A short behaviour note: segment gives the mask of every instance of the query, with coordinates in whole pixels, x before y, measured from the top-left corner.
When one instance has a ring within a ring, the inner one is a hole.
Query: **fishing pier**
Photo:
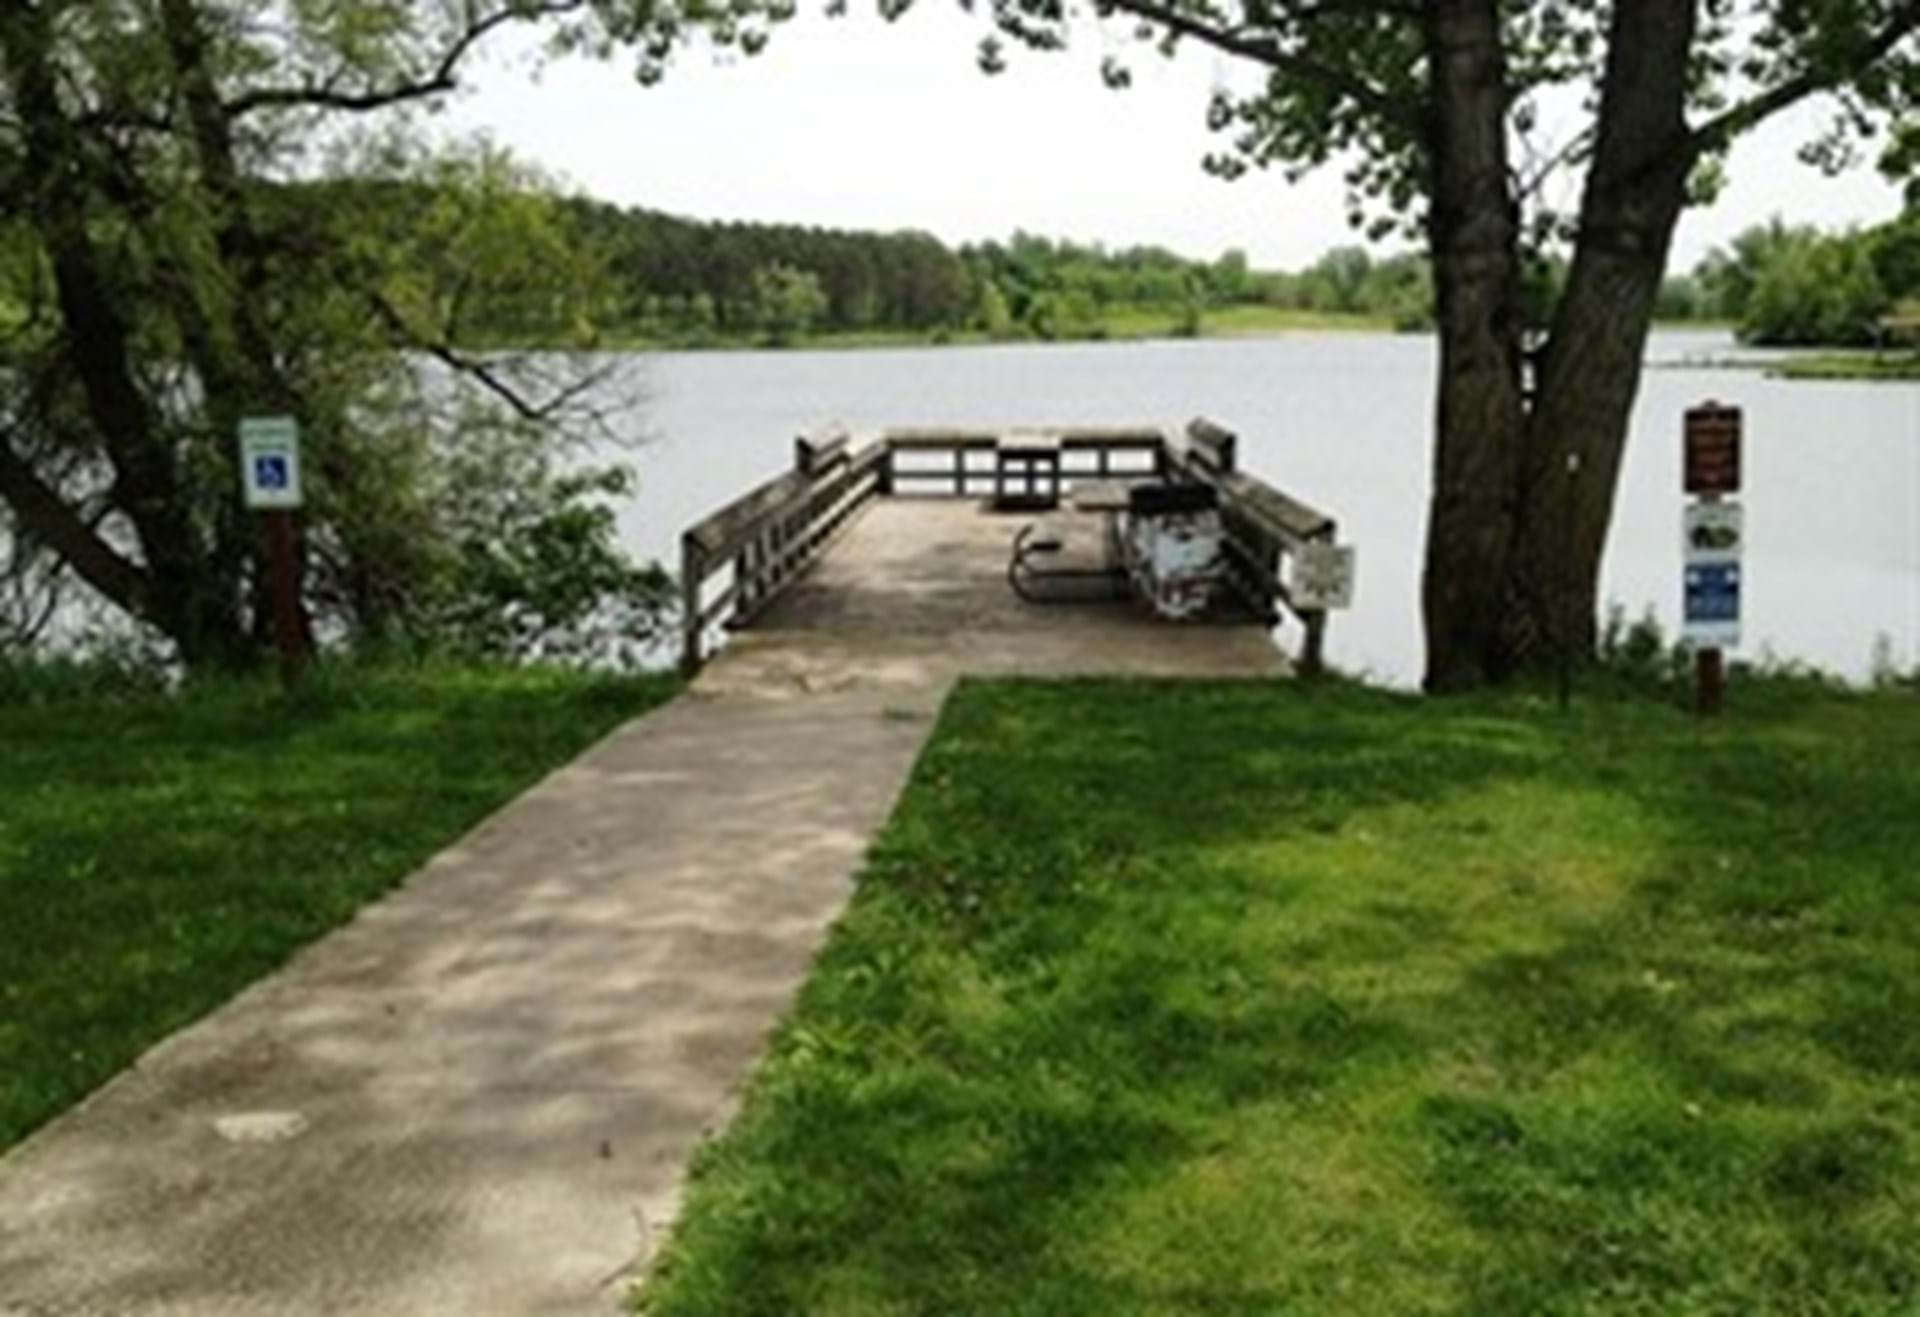
[[[1062,673],[1108,669],[1096,656],[1119,657],[1120,671],[1182,673],[1320,670],[1329,614],[1350,591],[1351,552],[1338,544],[1335,518],[1239,468],[1236,435],[1211,421],[1195,420],[1183,430],[1152,426],[888,429],[859,439],[840,428],[796,439],[793,466],[686,529],[681,541],[681,667],[698,674],[728,632],[730,661],[831,650],[848,662],[907,651],[924,654],[968,652],[970,671]],[[1150,492],[1160,501],[1217,509],[1215,576],[1206,607],[1190,622],[1155,617],[1116,563],[1117,525]],[[1044,557],[1028,553],[1026,590],[1014,545],[1023,532]],[[1292,655],[1275,643],[1276,626]]]

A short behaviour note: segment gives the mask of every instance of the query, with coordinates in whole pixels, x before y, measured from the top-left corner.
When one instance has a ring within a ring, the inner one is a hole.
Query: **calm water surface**
[[[1240,433],[1242,466],[1333,514],[1360,554],[1356,606],[1330,625],[1329,656],[1344,669],[1399,683],[1417,682],[1421,661],[1417,589],[1426,515],[1435,348],[1427,337],[1339,333],[1252,340],[931,348],[862,351],[679,353],[650,362],[648,423],[657,438],[635,458],[643,488],[621,522],[630,549],[674,563],[679,530],[790,463],[793,436],[826,419],[851,425],[1160,422],[1175,425],[1206,414]],[[1649,349],[1650,368],[1640,394],[1603,577],[1603,595],[1636,615],[1650,607],[1671,635],[1679,616],[1680,414],[1709,397],[1746,408],[1745,491],[1747,538],[1744,655],[1800,659],[1857,678],[1868,675],[1879,636],[1902,667],[1920,662],[1920,384],[1789,383],[1683,363],[1732,348],[1724,334],[1661,333]]]

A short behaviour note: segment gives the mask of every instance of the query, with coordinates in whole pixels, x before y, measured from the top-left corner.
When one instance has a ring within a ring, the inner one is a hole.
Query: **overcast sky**
[[[1189,46],[1170,63],[1125,40],[1087,31],[1064,56],[1013,51],[1010,71],[988,79],[974,63],[981,23],[948,5],[927,1],[891,26],[862,11],[837,21],[807,15],[782,27],[765,53],[751,59],[685,51],[659,86],[641,88],[626,65],[570,60],[536,72],[525,51],[501,45],[473,67],[473,89],[445,120],[451,132],[483,131],[568,185],[608,200],[703,218],[739,218],[861,228],[927,230],[952,243],[1026,231],[1118,246],[1152,242],[1200,258],[1237,246],[1262,268],[1298,268],[1335,244],[1353,241],[1334,169],[1289,186],[1277,171],[1257,172],[1228,184],[1202,172],[1200,158],[1221,143],[1203,124],[1210,89],[1251,76],[1242,62]],[[1707,249],[1772,214],[1828,226],[1883,220],[1899,211],[1899,194],[1867,168],[1831,181],[1793,159],[1813,120],[1805,114],[1754,133],[1732,155],[1730,186],[1714,207],[1687,215],[1676,238],[1675,268],[1687,268]],[[1101,85],[1098,62],[1109,49],[1134,56],[1135,86],[1118,94]]]

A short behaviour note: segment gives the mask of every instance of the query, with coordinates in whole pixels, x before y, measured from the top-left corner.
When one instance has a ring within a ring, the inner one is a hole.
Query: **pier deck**
[[[1138,600],[1116,597],[1098,582],[1077,583],[1075,602],[1042,604],[1023,601],[1009,587],[1006,573],[1011,539],[1035,514],[994,512],[984,501],[880,499],[863,506],[839,540],[743,630],[734,633],[718,660],[703,672],[696,690],[820,691],[861,684],[934,686],[955,675],[1117,675],[1238,677],[1282,675],[1289,665],[1264,622],[1235,600],[1227,600],[1214,617],[1190,624],[1159,620]],[[1098,516],[1061,511],[1046,518],[1068,530],[1065,558],[1079,566],[1097,566],[1104,528]]]
[[[889,430],[856,448],[845,431],[797,441],[794,468],[737,499],[687,531],[682,540],[683,666],[691,675],[723,647],[727,662],[701,676],[698,689],[837,689],[864,681],[905,682],[960,674],[1253,676],[1317,670],[1328,615],[1323,601],[1295,597],[1284,578],[1290,559],[1334,549],[1335,521],[1237,468],[1232,434],[1198,420],[1182,436],[1148,426],[1027,431]],[[1036,603],[1018,597],[1006,578],[1013,539],[1019,528],[1041,517],[1068,532],[1057,566],[1099,567],[1107,535],[1102,516],[1069,511],[1070,490],[1083,481],[1211,485],[1221,511],[1228,577],[1212,617],[1189,623],[1168,623],[1097,578],[1054,585],[1075,602]],[[999,512],[991,495],[1013,492],[1058,506],[1044,512]],[[1289,662],[1275,642],[1275,626],[1290,616],[1298,663]]]

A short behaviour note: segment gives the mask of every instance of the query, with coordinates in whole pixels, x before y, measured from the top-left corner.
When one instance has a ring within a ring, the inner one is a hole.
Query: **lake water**
[[[643,488],[621,519],[625,543],[638,554],[675,564],[680,529],[791,463],[792,437],[825,420],[843,421],[856,430],[910,424],[1183,423],[1202,414],[1238,432],[1242,466],[1334,515],[1359,558],[1356,606],[1330,623],[1329,656],[1341,669],[1400,684],[1417,683],[1421,665],[1418,589],[1428,490],[1436,345],[1427,337],[1340,333],[1257,339],[863,350],[662,354],[650,361],[647,423],[656,438],[634,457]],[[1637,407],[1603,579],[1603,595],[1637,616],[1650,606],[1670,636],[1677,632],[1680,603],[1680,435],[1683,410],[1711,397],[1746,409],[1743,655],[1798,659],[1857,679],[1869,675],[1879,636],[1902,668],[1920,662],[1920,384],[1786,383],[1751,372],[1684,364],[1733,350],[1724,333],[1656,333]]]

